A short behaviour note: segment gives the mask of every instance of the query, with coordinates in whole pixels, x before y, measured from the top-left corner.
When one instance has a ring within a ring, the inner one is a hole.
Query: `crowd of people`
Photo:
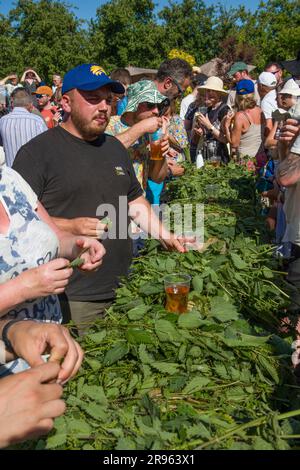
[[[63,75],[55,74],[49,87],[33,69],[26,69],[19,83],[17,74],[11,74],[0,81],[1,110],[0,137],[3,159],[0,169],[0,291],[0,447],[47,432],[53,427],[53,419],[63,413],[62,385],[78,371],[83,357],[80,347],[62,324],[72,320],[82,336],[96,319],[102,317],[113,301],[120,279],[128,274],[133,256],[139,256],[144,245],[143,232],[159,240],[165,249],[185,252],[188,239],[170,232],[157,215],[154,206],[159,204],[167,180],[181,177],[185,171],[183,163],[188,157],[195,166],[227,164],[232,160],[258,173],[258,188],[271,205],[267,220],[276,233],[276,241],[290,247],[289,280],[295,288],[290,310],[296,315],[300,308],[300,170],[299,105],[300,61],[300,57],[292,61],[268,64],[255,81],[249,74],[247,63],[235,62],[227,73],[232,87],[225,90],[223,77],[205,75],[194,71],[183,59],[168,59],[161,64],[154,80],[144,79],[134,82],[126,69],[117,69],[109,76],[97,64],[81,64]],[[115,236],[106,236],[111,229],[106,219],[112,205],[115,211],[111,220]],[[83,258],[80,267],[73,269],[70,262],[78,257]]]

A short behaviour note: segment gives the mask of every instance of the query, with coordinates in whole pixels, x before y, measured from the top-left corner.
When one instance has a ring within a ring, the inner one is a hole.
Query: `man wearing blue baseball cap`
[[[102,68],[95,64],[83,64],[69,71],[64,78],[62,90],[62,106],[65,114],[64,121],[61,125],[44,133],[40,138],[33,139],[20,150],[15,160],[14,167],[29,183],[58,226],[77,235],[85,234],[99,239],[105,228],[97,216],[102,217],[112,208],[114,212],[112,232],[117,235],[102,240],[107,252],[99,272],[87,277],[78,270],[74,273],[61,305],[66,319],[71,319],[77,324],[84,323],[86,329],[91,321],[103,313],[113,300],[120,277],[126,275],[132,259],[132,242],[128,237],[129,215],[146,232],[150,232],[153,237],[161,240],[167,249],[184,252],[183,240],[178,238],[163,227],[143,195],[143,191],[136,177],[128,153],[118,139],[104,133],[110,118],[112,93],[125,93],[121,83],[111,80]],[[81,334],[84,330],[84,326],[77,328]],[[122,217],[126,222],[121,223]]]

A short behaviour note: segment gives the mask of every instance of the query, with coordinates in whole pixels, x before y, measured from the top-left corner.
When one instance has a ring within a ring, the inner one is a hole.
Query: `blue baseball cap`
[[[118,81],[111,80],[105,72],[102,67],[96,64],[83,64],[74,68],[66,73],[63,80],[62,91],[62,95],[73,89],[77,89],[87,91],[92,91],[105,86],[109,85],[112,92],[120,94],[124,94],[125,90],[124,86]]]
[[[254,82],[251,80],[246,79],[239,81],[236,85],[236,91],[238,95],[243,95],[250,94],[254,93],[255,89]]]

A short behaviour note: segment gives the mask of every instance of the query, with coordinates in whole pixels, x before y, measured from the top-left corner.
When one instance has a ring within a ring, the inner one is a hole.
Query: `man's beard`
[[[98,138],[100,134],[104,133],[108,123],[108,119],[106,120],[105,124],[101,125],[97,124],[95,120],[90,121],[92,122],[87,122],[82,118],[80,110],[76,110],[73,106],[71,115],[72,121],[74,125],[79,132],[83,139],[89,141],[94,140]],[[106,118],[109,118],[107,116],[106,114]]]

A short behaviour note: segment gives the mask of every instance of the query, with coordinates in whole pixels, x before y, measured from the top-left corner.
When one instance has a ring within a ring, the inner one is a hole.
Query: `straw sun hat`
[[[206,90],[204,89],[216,91],[227,95],[228,91],[224,90],[223,86],[223,82],[220,78],[215,76],[212,76],[208,78],[205,84],[205,85],[200,86],[198,89],[202,90],[200,89]]]

